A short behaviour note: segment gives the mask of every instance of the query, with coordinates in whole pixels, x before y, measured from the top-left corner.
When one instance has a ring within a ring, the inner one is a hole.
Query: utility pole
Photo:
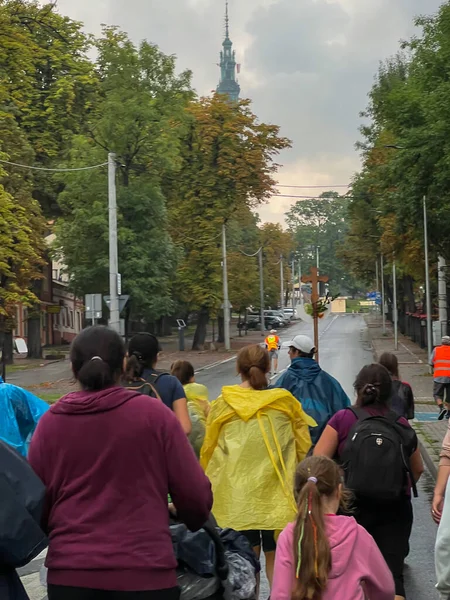
[[[222,255],[223,277],[223,298],[224,320],[224,333],[225,349],[229,351],[231,347],[230,342],[230,311],[228,289],[227,264],[226,230],[226,226],[224,221],[222,228]]]
[[[110,289],[110,320],[109,327],[120,334],[120,317],[118,287],[118,253],[117,230],[117,212],[116,189],[116,165],[114,153],[108,153],[108,196],[109,218],[109,267]]]
[[[319,251],[320,247],[318,246],[316,246],[316,264],[318,276],[320,273],[320,255]],[[319,298],[320,296],[320,282],[317,283],[318,287],[317,291]]]
[[[299,273],[299,294],[300,304],[302,307],[304,303],[302,291],[302,273],[301,262],[301,258],[299,258],[299,263],[298,267]]]
[[[383,256],[381,253],[381,283],[382,305],[382,328],[383,334],[386,334],[386,325],[385,304],[385,295],[384,274],[384,263]]]
[[[378,259],[377,259],[375,264],[376,268],[376,294],[378,295],[379,291],[380,293],[379,284],[379,270]]]
[[[281,299],[280,309],[283,310],[284,304],[284,272],[283,259],[283,255],[281,255],[280,260],[280,276],[281,284],[280,291],[280,301]]]
[[[398,349],[398,321],[397,298],[397,293],[396,270],[396,261],[394,255],[393,260],[392,272],[393,278],[393,312],[394,334],[394,347],[397,352]]]
[[[264,294],[263,266],[263,246],[261,246],[259,253],[259,259],[260,281],[260,310],[261,326],[261,330],[262,336],[265,336],[265,326],[264,311],[265,307]]]
[[[447,297],[446,274],[446,260],[442,256],[438,256],[438,291],[439,313],[439,318],[441,329],[441,336],[447,336],[447,322],[448,318],[447,311]]]
[[[296,305],[295,298],[295,260],[293,257],[292,260],[291,274],[292,286],[292,308],[294,312],[293,313],[293,319],[295,316],[295,303]]]
[[[433,348],[432,335],[432,315],[430,283],[429,267],[428,244],[427,208],[427,200],[424,194],[423,201],[424,231],[425,260],[426,296],[427,324],[427,343],[428,355],[430,359]]]

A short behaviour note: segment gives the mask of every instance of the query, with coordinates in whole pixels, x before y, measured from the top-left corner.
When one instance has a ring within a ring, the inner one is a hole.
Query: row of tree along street
[[[450,67],[450,2],[445,2],[435,16],[418,18],[416,23],[421,29],[422,34],[402,43],[399,53],[381,65],[370,95],[368,107],[362,115],[368,123],[361,128],[363,140],[359,145],[364,166],[354,179],[349,200],[349,230],[341,254],[352,273],[359,278],[373,285],[376,277],[376,261],[383,253],[387,265],[386,274],[392,272],[391,263],[396,260],[399,292],[398,301],[401,324],[405,313],[413,313],[425,306],[424,227],[423,198],[426,197],[428,221],[431,279],[431,295],[434,302],[437,298],[437,270],[438,256],[450,260],[450,108],[448,71]],[[386,277],[387,295],[392,300],[393,294],[391,277]],[[436,301],[432,312],[436,314]]]
[[[88,293],[108,293],[108,224],[106,167],[74,171],[68,170],[105,164],[108,152],[115,152],[119,163],[117,185],[119,262],[123,293],[130,295],[127,320],[163,333],[169,317],[199,313],[194,347],[204,344],[208,319],[219,314],[222,302],[221,227],[227,225],[230,300],[236,311],[259,303],[258,257],[245,257],[264,245],[265,305],[277,306],[280,295],[280,256],[286,257],[285,290],[292,279],[288,264],[294,250],[320,244],[315,233],[325,225],[313,215],[313,220],[294,207],[289,216],[289,232],[274,224],[260,224],[254,209],[275,194],[276,156],[291,143],[280,135],[278,126],[261,123],[251,111],[250,101],[231,102],[219,95],[199,99],[192,88],[190,71],[177,73],[175,57],[163,54],[154,44],[144,41],[138,47],[119,29],[106,26],[100,39],[83,34],[82,24],[58,14],[53,3],[43,6],[36,1],[0,0],[0,30],[1,76],[0,95],[0,327],[0,345],[11,346],[16,304],[28,306],[29,331],[29,347],[40,354],[40,291],[43,266],[49,254],[43,240],[51,222],[57,240],[51,251],[66,264],[72,291],[81,297]],[[324,261],[335,241],[327,235],[322,245]],[[313,230],[305,244],[307,227]],[[19,165],[30,165],[40,169],[25,169]]]

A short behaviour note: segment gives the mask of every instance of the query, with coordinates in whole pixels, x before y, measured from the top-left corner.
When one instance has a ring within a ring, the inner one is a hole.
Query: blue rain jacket
[[[31,437],[42,415],[48,410],[49,406],[43,401],[29,392],[15,385],[5,383],[0,376],[0,439],[14,448],[23,456],[27,456],[28,448]]]
[[[283,388],[289,391],[301,402],[303,410],[317,422],[318,426],[310,429],[312,443],[316,444],[331,417],[338,411],[351,405],[350,400],[337,380],[321,369],[314,359],[307,358],[295,358],[286,372],[282,374],[273,387]]]

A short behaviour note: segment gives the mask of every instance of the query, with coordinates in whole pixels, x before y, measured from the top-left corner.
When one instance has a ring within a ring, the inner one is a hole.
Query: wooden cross
[[[328,282],[329,277],[325,276],[319,276],[318,268],[313,266],[310,270],[310,275],[304,276],[302,278],[302,282],[307,283],[312,283],[312,288],[311,303],[313,307],[314,340],[314,342],[316,353],[316,360],[319,364],[319,335],[318,320],[319,320],[317,307],[318,307],[319,296],[319,292],[318,287],[319,282]]]

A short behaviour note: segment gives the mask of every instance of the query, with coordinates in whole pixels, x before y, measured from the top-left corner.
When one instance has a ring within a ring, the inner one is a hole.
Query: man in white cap
[[[275,329],[272,329],[268,335],[265,340],[265,346],[269,353],[270,359],[271,369],[273,363],[273,371],[275,375],[278,370],[278,361],[280,345],[280,340]]]
[[[312,444],[316,444],[321,434],[331,417],[340,410],[351,406],[350,400],[337,380],[321,369],[314,359],[315,349],[313,341],[307,335],[298,335],[286,344],[289,348],[289,355],[292,363],[287,370],[277,381],[274,387],[283,388],[289,391],[301,402],[303,410],[317,422],[317,427],[311,429]]]
[[[441,341],[441,345],[435,348],[432,353],[430,362],[433,368],[434,383],[433,388],[433,395],[439,409],[438,421],[450,417],[450,336],[444,336]]]

